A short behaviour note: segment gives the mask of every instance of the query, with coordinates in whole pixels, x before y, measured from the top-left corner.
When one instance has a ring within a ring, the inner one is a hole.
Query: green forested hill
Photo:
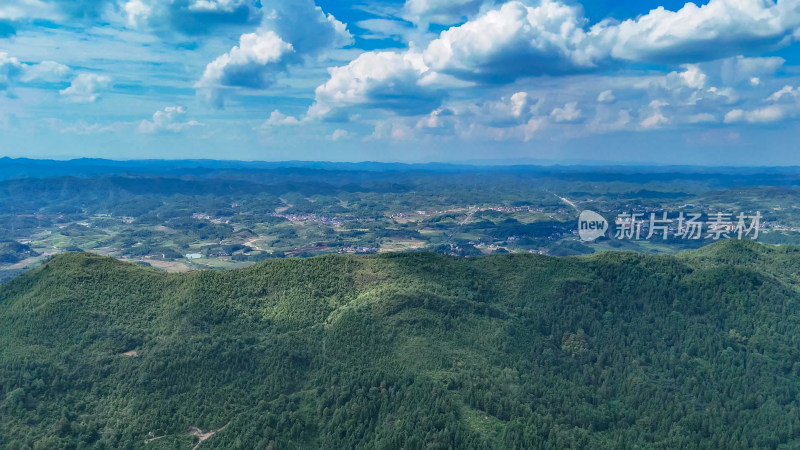
[[[89,254],[66,254],[0,287],[0,449],[110,448],[191,449],[200,441],[196,434],[215,432],[199,448],[288,449],[631,448],[800,448],[800,248],[729,241],[677,256],[656,257],[630,253],[607,253],[574,259],[512,254],[468,260],[422,253],[273,260],[246,269],[171,275]]]

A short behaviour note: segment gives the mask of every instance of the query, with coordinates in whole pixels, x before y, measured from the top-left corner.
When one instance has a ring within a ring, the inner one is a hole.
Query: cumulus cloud
[[[708,78],[705,73],[702,72],[698,65],[694,64],[683,65],[685,70],[678,75],[680,78],[682,83],[686,86],[693,89],[700,89],[704,87]]]
[[[444,31],[424,48],[411,46],[408,50],[387,55],[380,52],[367,52],[346,66],[331,69],[331,80],[318,88],[317,103],[311,112],[329,111],[334,104],[384,108],[396,111],[397,102],[386,102],[387,98],[369,92],[405,92],[419,94],[425,80],[446,77],[467,82],[494,85],[508,84],[525,77],[554,76],[610,70],[630,62],[654,62],[681,66],[683,70],[675,72],[668,89],[706,90],[700,100],[733,103],[731,92],[719,87],[715,93],[709,86],[709,75],[696,63],[715,60],[787,45],[799,37],[800,13],[793,9],[798,0],[782,0],[777,3],[761,0],[711,0],[703,7],[688,3],[677,12],[659,8],[639,17],[621,22],[606,20],[590,27],[580,8],[559,0],[521,1],[515,0],[496,5],[492,2],[474,2],[455,0],[408,0],[405,6],[406,14],[416,18],[456,11],[449,19],[458,20],[464,16],[475,16],[464,23]],[[749,58],[743,56],[732,58],[726,71],[754,86],[761,83],[760,77],[783,64],[782,58]],[[389,64],[378,69],[363,68],[366,61]],[[655,113],[647,124],[658,125],[664,122],[664,117]],[[426,114],[440,106],[439,98],[434,97],[430,104]],[[421,62],[410,66],[407,61],[420,58]],[[426,104],[413,94],[414,104]]]
[[[612,90],[605,90],[598,95],[597,100],[598,103],[603,103],[608,104],[613,103],[617,100]]]
[[[800,17],[792,8],[795,0],[774,3],[761,0],[711,0],[708,4],[699,7],[689,2],[676,12],[658,8],[645,15],[619,23],[604,21],[590,28],[580,9],[555,0],[543,0],[533,7],[519,1],[508,2],[442,34],[424,50],[424,61],[432,70],[465,79],[494,83],[506,83],[521,77],[587,72],[629,61],[668,63],[688,63],[718,59],[749,51],[786,45],[794,40]],[[741,72],[753,72],[755,66],[774,67],[781,59],[755,60],[740,59],[737,63]],[[695,85],[703,82],[702,75],[693,65],[683,75],[698,77],[684,80]]]
[[[513,117],[518,118],[522,117],[527,111],[530,107],[530,97],[528,93],[524,92],[517,92],[510,97],[511,113]]]
[[[143,0],[129,0],[122,6],[126,15],[128,27],[137,28],[141,28],[147,25],[150,20],[153,13],[153,10],[151,6]]]
[[[300,123],[300,122],[297,118],[292,116],[288,116],[282,113],[278,110],[274,110],[266,121],[263,125],[265,127],[287,125],[296,125]]]
[[[669,121],[666,116],[662,112],[662,107],[669,105],[663,101],[653,100],[649,105],[650,114],[640,122],[640,126],[644,129],[654,129],[659,128],[663,125],[668,123]]]
[[[53,82],[61,80],[70,73],[71,69],[65,65],[52,61],[42,61],[40,64],[24,65],[24,70],[20,81],[26,82],[39,80]]]
[[[433,111],[428,115],[421,118],[416,124],[416,128],[429,130],[438,129],[451,128],[454,121],[448,119],[452,119],[455,115],[454,111],[449,108],[440,107]]]
[[[217,106],[223,106],[225,87],[239,87],[261,89],[267,88],[274,84],[278,76],[286,71],[289,65],[302,63],[306,57],[315,55],[323,50],[347,45],[353,40],[346,26],[331,15],[326,14],[310,0],[300,0],[293,2],[264,2],[264,7],[272,7],[271,13],[267,16],[258,32],[244,34],[240,37],[239,44],[207,65],[203,75],[195,86],[210,101]]]
[[[19,78],[23,71],[23,66],[17,58],[9,56],[7,52],[0,52],[0,90],[6,90],[11,82]]]
[[[329,69],[331,79],[316,89],[314,105],[309,109],[308,116],[312,118],[345,119],[341,114],[344,108],[359,104],[374,108],[390,109],[406,115],[427,113],[439,106],[443,93],[434,86],[430,85],[423,76],[428,70],[419,53],[409,52],[404,53],[388,52],[365,52],[346,66]]]
[[[550,116],[553,121],[557,123],[574,123],[580,121],[582,112],[577,106],[577,102],[570,102],[562,107],[556,108],[551,112]]]
[[[7,19],[16,21],[42,19],[72,25],[77,21],[95,22],[102,21],[124,22],[131,28],[154,30],[160,32],[176,32],[192,35],[204,34],[216,26],[254,24],[258,23],[262,16],[261,3],[257,0],[18,0],[4,0],[0,6],[0,20]]]
[[[794,13],[790,6],[795,0],[774,3],[761,0],[712,0],[701,8],[689,2],[676,13],[660,7],[643,16],[618,23],[604,21],[588,29],[580,8],[570,6],[556,0],[543,0],[536,6],[529,6],[519,1],[511,1],[460,26],[449,29],[430,44],[425,52],[425,62],[434,70],[467,79],[477,79],[487,82],[508,82],[520,77],[583,72],[626,61],[678,63],[712,60],[734,55],[746,50],[754,50],[785,45],[795,39],[794,33],[800,23],[800,13]],[[741,70],[747,71],[760,62],[740,60]],[[759,63],[773,65],[779,60],[768,60]],[[695,75],[690,69],[685,75]],[[700,79],[686,81],[698,83]]]
[[[784,119],[787,115],[785,109],[778,105],[771,105],[766,107],[750,110],[734,109],[727,113],[724,118],[724,123],[739,123],[743,122],[752,123],[763,123],[776,122]]]
[[[221,86],[242,86],[256,88],[264,88],[274,84],[276,75],[284,69],[284,55],[294,52],[292,45],[284,41],[274,31],[266,31],[261,33],[249,33],[241,36],[239,44],[207,65],[203,75],[195,87],[206,88]]]
[[[258,23],[262,16],[262,10],[254,0],[173,0],[169,1],[157,0],[126,0],[121,3],[121,9],[129,27],[140,29],[151,29],[159,31],[174,31],[190,35],[207,33],[210,28],[223,25],[241,25]]]
[[[591,37],[595,46],[608,48],[612,57],[625,60],[660,62],[688,62],[718,59],[740,53],[744,49],[762,49],[786,44],[794,39],[792,35],[800,22],[800,15],[794,10],[797,6],[796,1],[790,0],[776,2],[760,0],[710,0],[707,5],[699,6],[687,2],[684,7],[674,12],[660,7],[643,16],[616,24],[601,24],[592,28]]]
[[[531,96],[526,92],[517,92],[510,96],[501,98],[499,101],[486,101],[479,104],[470,104],[465,107],[453,107],[453,113],[461,118],[466,117],[479,122],[486,124],[487,126],[500,128],[517,126],[530,120],[539,104],[533,100]]]
[[[718,88],[712,86],[703,92],[702,96],[699,94],[694,95],[690,104],[699,103],[702,101],[709,101],[717,104],[730,105],[735,103],[740,100],[739,94],[734,89],[729,87],[723,88]]]
[[[784,99],[796,99],[800,94],[800,90],[788,85],[770,95],[765,101],[772,102],[778,102]]]
[[[18,58],[10,56],[7,52],[0,51],[0,92],[5,92],[8,96],[8,90],[12,84],[20,82],[45,81],[59,81],[69,74],[70,70],[67,66],[51,61],[46,61],[36,64],[28,64],[20,62]]]
[[[342,129],[336,129],[331,135],[329,138],[330,140],[335,141],[341,140],[346,138],[349,137],[349,133],[346,130]]]
[[[347,46],[353,42],[353,38],[344,23],[338,20],[332,14],[327,14],[311,0],[294,0],[290,2],[283,0],[262,0],[264,11],[271,11],[264,19],[262,27],[273,31],[284,40],[294,47],[298,56],[306,56],[318,54],[322,50]]]
[[[656,78],[651,81],[651,86],[670,91],[674,93],[687,92],[694,90],[700,90],[704,88],[708,80],[708,77],[697,64],[687,64],[681,66],[681,71],[672,71],[665,76]]]
[[[69,87],[60,91],[61,95],[67,97],[70,101],[78,103],[93,103],[98,99],[99,95],[98,91],[109,87],[111,83],[111,77],[92,73],[82,73],[77,75],[72,81]]]
[[[432,70],[464,79],[495,83],[506,83],[521,77],[570,73],[594,69],[597,65],[593,55],[583,52],[578,46],[587,39],[583,27],[586,23],[578,8],[549,0],[543,0],[539,6],[529,7],[518,1],[509,2],[504,5],[460,26],[444,31],[439,38],[431,42],[424,53],[424,61]]]
[[[144,134],[171,133],[177,133],[189,128],[203,125],[195,120],[184,120],[187,113],[186,107],[180,106],[172,106],[156,112],[151,121],[144,120],[139,125],[138,132]]]
[[[497,141],[509,140],[528,141],[538,134],[547,121],[547,116],[538,115],[544,101],[533,97],[527,92],[521,91],[498,99],[478,102],[463,100],[449,102],[417,120],[414,129],[418,135],[436,137],[443,139],[457,137],[464,140]]]
[[[242,0],[193,0],[189,5],[188,9],[194,11],[201,11],[228,12],[232,12],[246,3]]]

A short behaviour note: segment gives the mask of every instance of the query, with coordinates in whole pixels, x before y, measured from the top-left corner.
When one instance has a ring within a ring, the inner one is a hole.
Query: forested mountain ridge
[[[0,448],[192,448],[199,441],[189,427],[216,433],[201,443],[200,448],[340,449],[345,448],[797,448],[800,444],[800,247],[771,247],[749,242],[727,241],[675,256],[650,256],[625,252],[566,258],[514,254],[471,259],[421,253],[273,260],[240,270],[170,274],[89,254],[64,254],[0,287]]]

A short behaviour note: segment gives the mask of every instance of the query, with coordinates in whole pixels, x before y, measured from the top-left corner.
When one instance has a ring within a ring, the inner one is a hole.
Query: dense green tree
[[[487,449],[798,448],[800,439],[800,248],[729,241],[677,256],[648,256],[624,252],[565,258],[515,254],[466,259],[426,253],[269,260],[243,270],[195,272],[176,276],[86,253],[62,255],[0,287],[0,449],[193,448],[198,434],[216,431],[200,448],[343,449]]]

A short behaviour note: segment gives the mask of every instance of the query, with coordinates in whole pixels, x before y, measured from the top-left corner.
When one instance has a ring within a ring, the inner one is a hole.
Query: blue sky
[[[100,157],[117,159],[192,158],[263,160],[399,161],[406,162],[499,160],[726,165],[800,165],[796,142],[800,112],[800,0],[715,0],[695,4],[678,1],[472,0],[399,0],[347,2],[328,0],[5,0],[0,3],[0,139],[2,156],[46,158]]]

